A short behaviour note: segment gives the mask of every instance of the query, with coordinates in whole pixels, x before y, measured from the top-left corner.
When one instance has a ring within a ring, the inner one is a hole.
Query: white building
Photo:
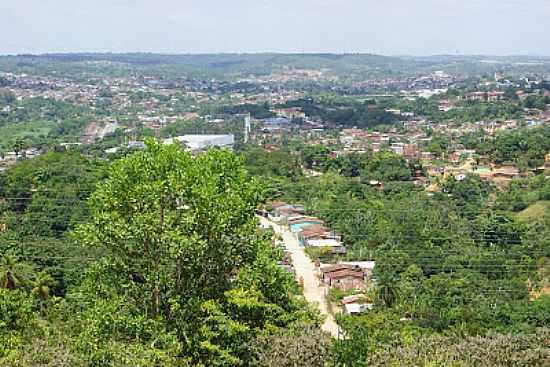
[[[163,143],[167,145],[175,142],[179,142],[183,146],[189,150],[193,151],[204,150],[213,147],[232,149],[234,144],[234,135],[184,135],[173,138],[165,139]]]

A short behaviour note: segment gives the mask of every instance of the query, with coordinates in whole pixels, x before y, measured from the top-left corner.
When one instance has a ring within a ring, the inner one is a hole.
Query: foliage
[[[411,346],[399,346],[389,345],[378,350],[369,357],[366,365],[373,366],[402,365],[451,366],[527,366],[544,366],[550,362],[550,347],[548,343],[549,329],[540,329],[535,333],[531,334],[519,335],[490,334],[486,336],[469,337],[464,339],[449,337],[426,337],[418,340]]]
[[[283,108],[294,107],[299,107],[307,116],[318,117],[322,120],[328,122],[346,127],[371,128],[379,125],[391,125],[399,121],[393,114],[386,112],[384,108],[376,105],[371,99],[361,103],[357,102],[350,103],[337,101],[325,100],[318,100],[311,98],[303,98],[305,99],[294,100],[278,106]]]
[[[404,158],[401,156],[392,152],[383,151],[383,152],[376,153],[367,161],[365,169],[362,174],[362,179],[367,180],[372,179],[382,181],[399,181],[410,180],[412,173],[410,168]]]
[[[34,159],[23,161],[6,171],[0,178],[2,185],[0,189],[0,196],[8,203],[8,209],[18,216],[18,232],[26,235],[59,236],[88,217],[86,201],[96,182],[102,177],[102,163],[88,160],[76,152],[68,152],[62,153],[50,152]]]
[[[442,186],[442,190],[450,195],[452,199],[456,202],[458,206],[464,208],[464,213],[469,214],[478,210],[482,207],[484,202],[487,198],[491,191],[491,186],[476,175],[472,174],[469,174],[462,180],[451,177],[444,182]]]
[[[253,212],[261,197],[259,186],[247,176],[240,160],[230,152],[215,149],[195,158],[175,145],[165,146],[150,140],[145,151],[135,153],[113,163],[108,180],[99,185],[90,202],[93,221],[77,230],[77,238],[88,246],[100,246],[108,255],[103,265],[90,275],[91,284],[103,284],[102,288],[89,286],[83,289],[92,298],[114,295],[131,306],[135,315],[147,320],[160,320],[167,330],[175,332],[182,346],[182,352],[195,362],[210,365],[238,365],[248,358],[245,345],[258,331],[277,326],[281,327],[305,317],[296,312],[304,305],[294,302],[289,294],[292,281],[284,271],[275,266],[277,254],[270,251],[269,243],[257,230]]]
[[[283,149],[268,152],[260,148],[250,148],[243,151],[242,154],[249,174],[254,177],[281,177],[295,179],[301,176],[301,168],[297,158],[288,151]]]
[[[251,347],[254,357],[253,366],[277,367],[278,366],[314,367],[316,366],[321,367],[330,365],[331,358],[331,342],[330,337],[316,328],[306,327],[277,333],[273,335],[261,335],[254,340]]]

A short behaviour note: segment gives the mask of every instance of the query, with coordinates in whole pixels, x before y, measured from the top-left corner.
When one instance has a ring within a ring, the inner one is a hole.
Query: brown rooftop
[[[362,279],[364,278],[364,274],[363,271],[357,270],[348,269],[345,269],[341,270],[332,272],[329,274],[327,274],[328,277],[332,279],[340,278],[344,277],[349,276]]]
[[[300,233],[301,236],[306,237],[311,235],[315,235],[319,234],[320,235],[329,232],[327,228],[320,224],[312,224],[314,225],[307,226],[302,229]]]
[[[352,270],[357,268],[356,266],[348,264],[333,264],[335,265],[330,265],[322,268],[320,269],[322,273],[327,273],[334,272],[346,269],[348,270]]]

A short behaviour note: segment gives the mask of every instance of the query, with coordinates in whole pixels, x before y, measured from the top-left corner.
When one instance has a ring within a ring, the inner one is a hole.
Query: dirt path
[[[335,338],[339,338],[339,328],[332,314],[328,311],[326,293],[328,290],[325,285],[321,285],[316,276],[314,263],[309,259],[304,250],[304,247],[300,245],[293,233],[262,217],[260,219],[263,226],[269,226],[273,228],[275,232],[281,235],[286,248],[291,254],[292,259],[296,274],[297,279],[303,278],[304,288],[304,296],[307,301],[318,306],[320,313],[326,317],[322,327],[324,331],[328,332]]]

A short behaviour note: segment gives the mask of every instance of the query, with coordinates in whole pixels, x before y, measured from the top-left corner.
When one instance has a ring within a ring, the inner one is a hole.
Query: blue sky
[[[474,54],[509,55],[513,54],[550,55],[550,0],[208,0],[0,0],[0,54],[93,51],[123,52],[130,51],[181,53],[242,52],[363,52],[392,55]]]

